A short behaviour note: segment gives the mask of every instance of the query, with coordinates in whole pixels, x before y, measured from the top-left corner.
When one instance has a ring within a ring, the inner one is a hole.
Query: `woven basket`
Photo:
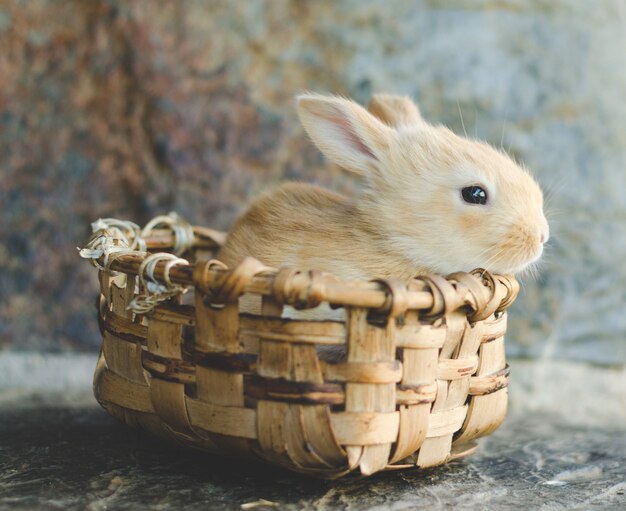
[[[134,251],[120,241],[119,231],[100,227],[95,237],[118,250],[97,250],[89,255],[100,268],[99,320],[104,342],[95,373],[94,390],[97,400],[112,415],[126,423],[187,445],[228,455],[251,456],[294,470],[324,477],[338,477],[358,469],[364,476],[381,470],[434,466],[475,451],[474,439],[489,434],[499,426],[506,414],[508,369],[504,357],[505,310],[517,295],[518,285],[514,278],[491,275],[486,272],[458,273],[445,278],[433,275],[408,281],[344,282],[324,273],[269,269],[249,258],[230,271],[212,258],[225,236],[217,231],[194,227],[185,249],[186,261],[153,257],[148,265],[149,252],[161,252],[176,247],[181,253],[180,229],[170,227],[143,232],[145,251]],[[284,306],[311,308],[325,302],[345,310],[345,321],[295,320],[280,317]],[[262,315],[244,314],[238,310],[238,300],[244,293],[262,296]],[[150,296],[151,289],[170,289],[169,301],[160,296],[144,313],[132,312],[138,297]],[[337,364],[320,360],[318,346],[344,345],[346,358]],[[181,286],[187,286],[190,292],[183,299]]]

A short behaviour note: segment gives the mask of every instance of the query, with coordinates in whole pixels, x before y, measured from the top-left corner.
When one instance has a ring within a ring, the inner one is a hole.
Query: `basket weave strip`
[[[190,288],[191,301],[182,302],[182,293],[140,315],[128,308],[140,292],[138,273],[149,254],[130,251],[117,254],[108,267],[117,274],[99,270],[101,290],[99,317],[104,342],[93,386],[98,400],[110,413],[126,423],[194,447],[237,456],[252,456],[295,470],[325,477],[338,477],[358,469],[363,474],[412,466],[429,467],[474,451],[474,440],[495,430],[506,413],[508,369],[504,359],[505,310],[519,291],[515,279],[479,272],[419,278],[408,283],[395,281],[345,282],[325,273],[269,268],[250,258],[231,270],[212,258],[223,237],[194,227],[194,243],[188,254],[191,264],[166,267],[167,260],[159,261],[150,269],[154,282]],[[322,303],[345,308],[345,321],[298,320],[281,317],[285,305],[302,309]],[[147,251],[174,249],[176,234],[152,231],[147,239]],[[240,313],[238,299],[245,294],[261,296],[261,314]],[[345,350],[345,358],[339,362],[326,361],[318,348],[334,346]]]

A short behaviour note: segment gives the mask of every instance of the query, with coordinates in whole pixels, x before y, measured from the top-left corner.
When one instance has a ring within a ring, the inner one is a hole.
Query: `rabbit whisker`
[[[457,105],[460,116],[460,118],[464,134],[467,138],[467,134],[465,126],[461,109],[459,101],[457,99]]]

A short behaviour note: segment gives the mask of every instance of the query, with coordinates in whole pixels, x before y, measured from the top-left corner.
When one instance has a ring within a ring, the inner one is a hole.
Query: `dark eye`
[[[475,185],[461,189],[461,193],[464,201],[470,204],[475,204],[482,205],[486,204],[487,200],[487,192],[482,187]]]

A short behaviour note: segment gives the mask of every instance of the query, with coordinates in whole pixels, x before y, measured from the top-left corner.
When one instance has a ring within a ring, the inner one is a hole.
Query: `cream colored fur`
[[[549,231],[543,211],[543,197],[540,188],[528,173],[505,154],[484,143],[459,137],[445,127],[427,124],[410,98],[385,95],[375,96],[370,104],[371,113],[350,100],[338,97],[307,94],[298,97],[298,112],[305,130],[327,158],[363,178],[365,185],[361,196],[349,197],[309,184],[287,183],[259,198],[234,225],[218,258],[232,267],[249,254],[274,267],[289,266],[327,271],[346,279],[366,279],[392,277],[407,279],[424,272],[448,273],[480,267],[502,274],[519,272],[539,258]],[[488,204],[471,206],[462,200],[461,188],[478,184],[488,191]]]

